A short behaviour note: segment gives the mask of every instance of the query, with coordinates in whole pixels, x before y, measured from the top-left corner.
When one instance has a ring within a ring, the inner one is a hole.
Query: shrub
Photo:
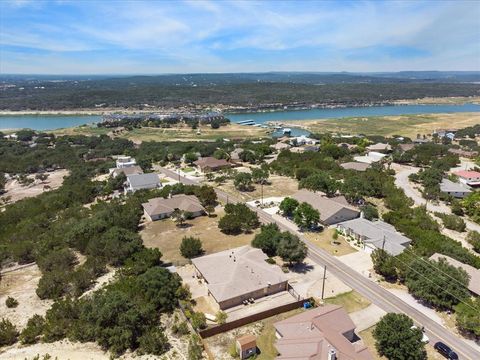
[[[206,318],[204,314],[200,312],[194,312],[191,316],[191,322],[194,329],[202,329],[206,328]]]
[[[444,226],[448,229],[454,230],[460,232],[464,232],[466,229],[466,225],[464,220],[460,217],[456,215],[452,214],[450,215],[437,212],[434,214],[438,217],[442,219],[443,223]]]
[[[170,347],[168,340],[162,329],[158,327],[152,327],[141,336],[138,340],[139,344],[138,351],[139,354],[147,354],[160,355],[166,352]]]
[[[186,335],[190,333],[187,322],[185,321],[184,321],[179,324],[172,327],[172,331],[177,334],[182,335]]]
[[[11,297],[7,297],[5,303],[8,309],[9,308],[13,308],[17,307],[19,303],[18,302],[15,298]]]
[[[188,360],[202,360],[203,358],[202,354],[203,352],[203,347],[201,341],[201,340],[198,335],[192,335],[189,341],[188,350]]]
[[[28,320],[27,325],[23,330],[20,335],[20,340],[22,344],[32,344],[37,342],[38,338],[42,333],[44,327],[45,321],[43,317],[37,314],[36,314]]]
[[[15,326],[7,319],[2,319],[0,322],[0,347],[3,346],[7,346],[17,342],[18,332]]]
[[[226,322],[227,318],[227,314],[223,311],[218,311],[216,315],[216,322],[219,324],[224,324]]]
[[[191,237],[183,237],[180,247],[180,252],[182,256],[188,259],[201,255],[204,251],[202,247],[202,243],[200,239],[199,238]]]

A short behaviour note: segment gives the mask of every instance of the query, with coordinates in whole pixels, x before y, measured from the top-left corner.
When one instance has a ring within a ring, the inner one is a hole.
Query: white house
[[[154,173],[148,173],[146,174],[137,174],[127,175],[127,181],[126,179],[124,190],[125,194],[134,192],[138,190],[145,189],[150,189],[161,188],[162,184],[158,175]]]
[[[134,166],[136,165],[136,163],[135,159],[129,156],[118,156],[116,160],[116,167],[119,168],[124,168]]]
[[[474,171],[458,171],[453,174],[459,177],[459,181],[467,185],[472,186],[479,186],[480,184],[480,172]]]
[[[451,181],[447,179],[443,179],[441,183],[440,184],[440,190],[443,192],[456,198],[463,198],[470,194],[473,191],[468,186],[461,182],[457,183]]]

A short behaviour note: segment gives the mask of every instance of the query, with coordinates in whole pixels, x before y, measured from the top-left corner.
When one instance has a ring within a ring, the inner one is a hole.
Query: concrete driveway
[[[370,254],[364,251],[359,251],[357,252],[337,257],[339,260],[346,264],[353,269],[365,276],[368,277],[373,273],[373,263]]]
[[[375,325],[386,313],[386,312],[376,305],[372,304],[367,307],[361,310],[350,313],[349,315],[356,327],[356,334]]]

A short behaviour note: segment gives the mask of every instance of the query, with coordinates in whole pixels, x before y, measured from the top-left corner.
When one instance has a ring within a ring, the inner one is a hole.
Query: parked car
[[[426,335],[423,326],[421,330],[422,332],[422,337],[421,341],[426,344],[429,343],[429,339],[427,335]],[[417,329],[417,326],[414,325],[410,328],[413,329]]]
[[[437,351],[448,359],[451,360],[457,360],[459,359],[457,354],[448,346],[442,342],[438,342],[436,343],[435,343],[434,347]]]

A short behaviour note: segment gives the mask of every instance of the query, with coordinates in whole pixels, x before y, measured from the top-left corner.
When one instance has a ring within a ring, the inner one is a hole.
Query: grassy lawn
[[[391,116],[367,117],[354,117],[338,119],[327,119],[296,121],[291,124],[301,124],[309,130],[313,132],[322,132],[327,131],[347,133],[361,133],[369,135],[378,135],[389,136],[399,134],[404,136],[415,137],[417,133],[424,134],[430,134],[434,129],[454,127],[461,128],[480,123],[480,115],[476,113],[452,113],[450,114],[429,114],[413,115]]]
[[[365,330],[364,330],[358,334],[363,341],[363,342],[369,349],[375,359],[382,360],[386,360],[386,357],[380,356],[377,352],[375,346],[375,340],[373,336],[373,332],[376,326],[373,326]],[[426,345],[427,357],[430,360],[440,360],[445,359],[433,348],[433,344],[430,343]]]
[[[203,244],[203,248],[207,254],[245,245],[250,244],[255,234],[241,234],[236,236],[223,234],[218,228],[218,221],[224,214],[223,210],[217,210],[217,217],[202,216],[192,220],[187,221],[188,226],[180,228],[170,219],[166,219],[148,223],[140,233],[145,246],[151,248],[157,248],[162,252],[164,261],[169,261],[176,265],[183,265],[189,262],[180,255],[179,249],[183,236],[192,236],[200,238]]]
[[[184,172],[192,172],[196,170],[192,167],[187,166],[187,167],[182,168],[181,170]]]
[[[263,198],[271,197],[292,196],[298,189],[298,182],[294,179],[288,177],[276,175],[271,175],[269,179],[270,184],[263,186]],[[228,180],[219,186],[215,182],[208,183],[211,185],[219,188],[228,193],[241,198],[245,201],[251,201],[255,199],[260,199],[262,194],[261,186],[254,184],[255,188],[253,191],[247,192],[241,192],[235,189],[233,184],[233,180]]]
[[[325,299],[326,304],[331,304],[340,305],[345,308],[345,310],[349,313],[361,310],[367,307],[371,304],[368,300],[355,291],[351,291],[346,293],[341,294],[334,297]]]
[[[340,235],[335,241],[333,238],[333,234],[335,233],[335,229],[331,228],[325,230],[321,232],[313,232],[305,233],[305,236],[314,244],[318,247],[327,251],[331,254],[336,256],[340,256],[352,253],[358,251],[350,246],[346,240]]]

